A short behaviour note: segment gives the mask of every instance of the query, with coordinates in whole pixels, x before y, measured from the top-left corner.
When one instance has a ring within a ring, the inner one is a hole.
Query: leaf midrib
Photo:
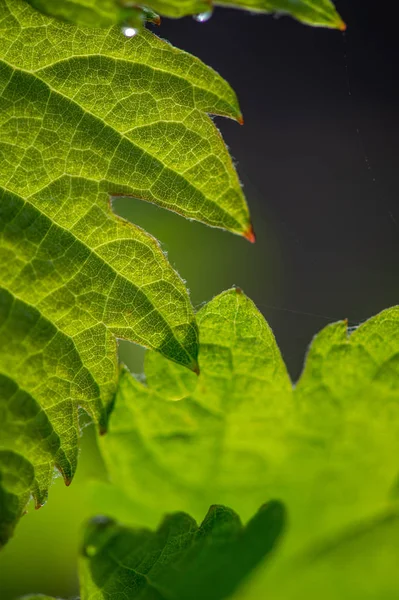
[[[85,364],[78,349],[74,340],[74,337],[59,328],[56,322],[50,320],[39,308],[9,289],[2,286],[0,286],[0,291],[4,290],[13,297],[13,303],[18,301],[38,312],[40,317],[46,321],[50,321],[56,330],[55,334],[52,337],[46,344],[42,346],[43,349],[47,347],[53,340],[57,332],[69,339],[72,343],[81,361],[81,368],[75,373],[75,377],[82,369],[87,369],[99,392],[97,396],[90,398],[85,401],[86,406],[90,405],[91,402],[95,402],[97,400],[101,400],[101,386],[96,380],[91,370]],[[21,387],[20,384],[9,374],[5,374],[8,378],[13,380],[20,389],[26,389]],[[35,400],[35,394],[37,387],[27,391]],[[44,411],[48,408],[53,408],[58,403],[45,407],[42,404],[38,402]],[[8,320],[10,316],[10,313],[2,324],[0,330]],[[26,359],[23,357],[18,365]],[[65,379],[60,378],[65,381],[73,382]],[[80,332],[75,335],[80,335]]]
[[[145,62],[139,62],[130,58],[130,56],[128,61],[112,54],[109,55],[115,60],[118,60],[138,65],[145,65],[149,67],[154,70],[173,76],[186,81],[183,77],[178,74],[156,67]],[[185,56],[189,55],[191,59],[194,59],[192,64],[202,66],[201,61],[197,57],[193,56],[188,53],[184,51],[175,49],[172,45],[166,44],[162,51],[168,51],[171,55],[175,56],[180,53]],[[28,26],[24,26],[19,20],[19,16],[13,11],[8,2],[7,3],[6,8],[14,19],[18,25],[20,30],[28,28]],[[97,57],[102,55],[99,52],[91,54],[91,53],[83,55],[74,55],[70,58],[78,57],[86,58],[89,56],[93,56]],[[148,39],[146,39],[146,34],[142,32],[140,39],[145,41],[146,44],[153,50],[154,50],[154,47]],[[45,69],[50,67],[63,61],[68,61],[68,58],[64,58],[47,65],[46,67],[41,67],[39,70]],[[189,83],[196,88],[204,91],[209,92],[206,88],[196,85],[190,77]],[[236,109],[230,103],[223,98],[223,100],[232,108],[232,112],[235,113]],[[70,25],[63,23],[63,27],[70,28],[76,28],[76,26]],[[112,27],[108,29],[106,38],[108,37],[109,33],[113,31]],[[208,71],[213,72],[211,73],[216,74],[216,72],[208,67]],[[225,116],[231,118],[236,118],[226,114]],[[30,8],[26,5],[25,10],[27,10]],[[227,84],[221,80],[221,83]],[[229,89],[228,83],[226,88]],[[213,92],[210,93],[214,96]],[[211,114],[217,114],[216,112]],[[32,70],[32,75],[34,72]],[[155,50],[157,50],[156,46]]]
[[[60,59],[34,70],[27,69],[22,67],[17,67],[5,61],[10,67],[23,71],[36,76],[39,72],[48,70],[57,65],[64,63],[68,63],[76,59],[98,58],[104,56],[108,59],[128,65],[145,66],[154,71],[157,71],[179,80],[186,84],[188,83],[192,88],[205,92],[215,98],[217,103],[221,101],[227,104],[231,109],[231,114],[213,109],[210,111],[202,110],[195,106],[193,107],[205,114],[211,114],[215,116],[220,116],[232,119],[233,120],[237,120],[236,113],[236,109],[225,98],[219,97],[213,92],[204,87],[198,85],[191,80],[185,79],[183,76],[173,72],[156,67],[151,64],[123,58],[110,54],[103,55],[96,53],[90,53],[86,54],[74,54],[70,57]],[[46,81],[40,77],[38,77],[42,81]]]
[[[60,97],[69,102],[80,109],[84,115],[88,115],[97,122],[100,122],[108,128],[120,138],[120,141],[125,140],[130,146],[139,150],[151,158],[155,162],[161,165],[161,169],[173,172],[175,176],[184,180],[189,187],[202,197],[205,201],[217,206],[217,208],[235,222],[237,231],[241,231],[243,228],[233,215],[217,203],[219,196],[215,199],[211,199],[204,194],[202,190],[194,186],[190,180],[185,177],[186,171],[180,172],[170,166],[165,164],[162,160],[147,150],[142,148],[138,143],[134,142],[127,136],[112,125],[83,106],[73,99],[56,89],[44,79],[37,77],[48,89],[50,93]],[[0,63],[3,63],[15,71],[27,75],[36,77],[36,73],[15,66],[1,58]],[[155,200],[148,195],[148,200],[144,197],[141,199],[151,202]],[[168,206],[169,210],[179,213],[180,211]],[[224,164],[223,167],[231,181],[231,178]],[[30,194],[30,196],[34,195],[36,191]],[[162,206],[162,201],[157,203]],[[112,192],[108,192],[111,197]],[[154,179],[154,183],[158,179]],[[180,123],[184,126],[184,123]],[[122,184],[128,186],[128,184]],[[232,186],[230,189],[234,189]]]

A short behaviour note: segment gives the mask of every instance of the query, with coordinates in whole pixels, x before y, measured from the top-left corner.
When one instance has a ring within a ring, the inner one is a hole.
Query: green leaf
[[[304,23],[315,26],[321,26],[338,29],[346,29],[345,25],[336,10],[333,3],[329,0],[212,0],[177,0],[149,0],[145,3],[159,14],[171,17],[182,17],[188,15],[207,13],[211,11],[213,6],[234,7],[249,10],[253,12],[260,12],[284,14],[289,15]]]
[[[346,26],[336,10],[333,3],[329,0],[216,0],[215,4],[239,8],[243,8],[251,11],[273,13],[290,15],[299,21],[309,25],[345,30]]]
[[[118,379],[117,338],[124,338],[155,350],[193,370],[197,370],[197,326],[184,284],[168,263],[156,240],[140,229],[114,216],[109,199],[119,195],[142,198],[191,218],[249,236],[251,231],[248,211],[234,167],[220,135],[207,112],[241,119],[235,95],[225,81],[194,57],[175,49],[145,30],[129,41],[116,29],[105,30],[81,29],[41,15],[22,0],[0,0],[0,147],[2,166],[0,177],[0,479],[0,546],[9,536],[32,493],[38,507],[45,501],[55,464],[69,484],[77,466],[78,408],[82,406],[105,431],[107,409],[115,394]]]
[[[280,497],[287,507],[291,523],[280,559],[284,565],[310,545],[342,533],[360,520],[367,520],[390,508],[394,500],[392,493],[398,477],[399,431],[399,307],[386,310],[349,333],[345,321],[328,326],[315,338],[308,355],[304,372],[297,386],[292,387],[272,333],[252,302],[238,290],[230,290],[214,299],[197,314],[201,343],[199,360],[201,371],[195,391],[178,403],[166,399],[152,386],[158,362],[167,390],[171,387],[162,357],[152,357],[151,376],[146,385],[123,371],[108,436],[100,443],[114,487],[110,486],[102,511],[116,495],[119,503],[107,508],[128,521],[153,522],[159,518],[159,512],[174,507],[198,516],[210,501],[237,506],[244,519],[249,516],[261,498]],[[264,597],[264,587],[259,587],[251,598]]]
[[[275,413],[283,415],[291,408],[291,383],[270,329],[249,299],[235,289],[218,296],[197,313],[201,339],[200,360],[201,372],[194,393],[185,400],[174,402],[165,400],[156,379],[157,368],[170,398],[169,391],[180,383],[176,375],[179,368],[167,371],[168,361],[158,361],[155,356],[147,357],[146,364],[150,364],[150,376],[146,386],[123,370],[108,434],[100,443],[112,479],[137,507],[130,515],[137,514],[147,524],[153,527],[165,511],[184,510],[198,518],[212,502],[213,496],[218,504],[227,487],[232,489],[235,499],[248,518],[263,501],[258,499],[265,491],[263,482],[258,480],[263,462],[264,437],[272,438],[276,422]],[[250,507],[242,501],[248,492],[252,500]],[[122,520],[129,520],[129,515],[117,515]],[[159,502],[159,493],[162,489],[162,503]],[[240,499],[235,496],[239,489]]]
[[[200,598],[219,600],[230,596],[255,567],[273,551],[283,531],[285,518],[284,510],[280,502],[272,502],[262,507],[244,528],[237,514],[227,507],[212,505],[199,528],[194,519],[183,512],[167,515],[155,532],[145,529],[129,529],[107,519],[95,519],[86,530],[83,551],[85,557],[81,562],[81,600],[92,598],[108,598],[112,595],[128,592],[129,598],[153,598],[159,600],[194,600]]]
[[[225,6],[245,9],[254,12],[276,13],[289,15],[306,24],[344,30],[346,26],[338,14],[331,0],[215,0],[212,4],[212,0],[149,0],[144,4],[152,10],[164,16],[176,18],[192,15],[211,13],[213,6]],[[150,20],[154,20],[154,16],[144,15],[127,0],[59,0],[55,3],[53,0],[26,0],[31,4],[46,14],[83,25],[102,27],[123,22],[130,22],[139,27],[146,17]]]
[[[221,600],[230,596],[258,564],[271,554],[278,542],[284,529],[285,515],[283,506],[278,502],[271,502],[263,506],[244,528],[237,514],[227,507],[212,505],[200,527],[188,514],[180,512],[167,515],[155,532],[145,529],[130,529],[120,525],[113,520],[101,517],[92,520],[86,527],[80,562],[81,600],[127,597],[131,600],[138,598],[152,600],[195,600],[199,598],[210,600]]]
[[[212,0],[146,0],[145,5],[150,7],[159,14],[163,16],[175,18],[180,18],[185,16],[202,14],[212,10],[213,3]]]
[[[46,596],[48,595],[38,594],[33,594],[35,595],[30,595],[24,596],[22,600],[55,600],[54,597]]]
[[[35,8],[43,13],[81,26],[90,27],[109,27],[116,24],[124,22],[132,26],[140,27],[144,24],[146,20],[157,22],[157,16],[152,12],[145,9],[134,6],[127,0],[56,0],[25,0]]]
[[[300,598],[322,598],[328,600],[396,600],[399,587],[399,573],[397,567],[399,563],[399,512],[397,508],[393,508],[365,522],[356,524],[343,534],[313,548],[305,554],[298,557],[290,566],[284,565],[273,576],[273,584],[267,582],[267,588],[262,580],[260,587],[251,590],[251,594],[244,598],[259,599],[259,591],[262,590],[262,595],[269,592],[275,600],[296,600]],[[243,597],[237,594],[237,600]]]

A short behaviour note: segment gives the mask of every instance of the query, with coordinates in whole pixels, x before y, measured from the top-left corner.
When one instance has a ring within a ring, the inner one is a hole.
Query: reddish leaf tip
[[[237,120],[240,125],[244,125],[244,118],[242,114],[240,114],[237,119]]]
[[[247,230],[245,231],[243,235],[246,239],[252,243],[255,243],[256,239],[256,238],[252,224],[251,224]]]
[[[346,23],[344,21],[340,21],[339,26],[339,30],[343,32],[346,31],[347,27]]]

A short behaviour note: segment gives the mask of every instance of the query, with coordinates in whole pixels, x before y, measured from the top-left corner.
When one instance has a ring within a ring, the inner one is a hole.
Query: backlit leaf
[[[128,2],[124,3],[116,0],[25,0],[35,8],[45,14],[59,18],[82,26],[95,27],[108,27],[126,21],[133,20],[132,24],[139,25],[143,23],[141,10]]]
[[[350,528],[334,538],[310,548],[304,553],[296,557],[290,564],[284,563],[274,570],[272,577],[264,577],[244,598],[250,600],[256,600],[260,594],[270,596],[275,600],[296,600],[300,598],[335,600],[395,600],[399,587],[399,573],[397,567],[399,563],[399,512],[396,506],[363,522],[356,522]],[[233,597],[239,600],[244,597],[238,594]]]
[[[245,9],[256,12],[260,12],[275,13],[285,15],[289,15],[308,25],[325,27],[343,30],[347,27],[337,12],[333,3],[329,0],[216,0],[215,4]]]
[[[80,596],[82,600],[108,600],[122,598],[146,600],[221,600],[230,596],[257,566],[275,550],[285,527],[285,512],[281,502],[274,501],[263,505],[245,527],[241,523],[240,519],[234,511],[223,506],[214,505],[210,507],[202,524],[198,527],[196,521],[186,513],[180,512],[167,515],[155,531],[141,528],[128,528],[106,517],[94,518],[85,528],[80,561]],[[44,596],[27,596],[24,600],[52,600]]]
[[[138,197],[206,223],[248,236],[252,235],[247,206],[229,154],[208,112],[241,119],[235,93],[222,78],[195,58],[175,48],[146,31],[129,40],[117,29],[83,29],[41,15],[23,0],[0,0],[0,261],[0,545],[8,538],[32,493],[38,507],[45,501],[55,464],[69,484],[77,467],[78,407],[84,407],[104,431],[107,409],[115,394],[118,375],[116,356],[117,338],[124,338],[154,349],[192,370],[197,370],[197,327],[185,286],[169,264],[155,239],[140,229],[114,216],[109,199],[116,195]]]
[[[147,0],[143,4],[162,16],[177,18],[189,15],[204,15],[204,20],[210,15],[214,6],[231,7],[244,9],[254,12],[274,13],[291,16],[308,25],[319,26],[344,30],[345,25],[330,0],[213,0],[160,0]],[[128,22],[140,26],[149,16],[141,13],[134,3],[124,0],[56,0],[26,0],[31,4],[48,15],[55,16],[76,23],[97,27],[108,26],[115,23]],[[138,1],[137,5],[142,5]]]
[[[160,510],[170,510],[171,506],[198,516],[211,498],[218,503],[235,504],[246,519],[262,498],[280,497],[287,506],[290,522],[284,547],[276,564],[276,572],[282,577],[294,558],[311,547],[349,531],[358,523],[370,520],[391,508],[396,501],[392,490],[397,489],[399,442],[399,307],[388,309],[349,333],[344,321],[327,326],[313,341],[301,380],[292,388],[272,333],[252,302],[238,290],[230,290],[214,299],[197,314],[201,343],[199,360],[201,369],[196,388],[183,400],[173,403],[152,387],[158,365],[167,389],[171,388],[162,357],[152,357],[151,376],[145,385],[126,372],[122,374],[109,434],[100,445],[120,501],[111,509],[126,520],[152,523],[158,519]],[[249,598],[267,597],[263,580]],[[280,586],[277,574],[275,587],[270,588],[270,598]],[[393,579],[385,585],[393,587]],[[171,379],[177,379],[170,369]]]
[[[277,502],[271,502],[260,509],[244,528],[237,514],[229,508],[213,505],[209,510],[202,524],[198,527],[194,519],[185,513],[174,513],[166,516],[155,532],[145,529],[129,529],[107,519],[96,519],[87,527],[83,550],[84,556],[81,560],[81,600],[118,597],[118,594],[127,594],[129,599],[142,598],[162,600],[195,600],[201,598],[209,600],[221,600],[230,596],[258,564],[273,551],[283,530],[285,518],[283,506]]]

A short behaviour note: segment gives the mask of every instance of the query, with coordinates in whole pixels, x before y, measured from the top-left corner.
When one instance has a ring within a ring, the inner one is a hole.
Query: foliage
[[[248,209],[228,151],[209,115],[222,115],[243,123],[235,93],[219,75],[191,55],[176,49],[142,28],[146,21],[158,22],[157,14],[174,17],[210,12],[215,5],[286,14],[311,25],[342,29],[346,28],[330,0],[150,0],[145,7],[123,0],[0,0],[0,144],[2,164],[0,183],[0,545],[7,541],[32,494],[38,507],[45,501],[55,465],[69,485],[77,465],[80,408],[87,412],[104,434],[110,418],[110,433],[99,441],[111,482],[94,486],[106,513],[121,520],[97,518],[86,527],[80,562],[82,599],[137,598],[176,600],[237,598],[287,600],[305,598],[390,600],[397,596],[398,533],[399,371],[399,307],[389,308],[351,332],[343,321],[328,326],[313,340],[299,384],[293,386],[271,330],[252,302],[237,288],[224,292],[194,315],[185,285],[169,264],[157,241],[144,231],[114,216],[110,201],[117,196],[136,197],[255,241]],[[148,348],[144,378],[117,369],[117,338],[126,338]],[[290,518],[284,541],[267,569],[255,569],[275,550],[285,525],[285,505]],[[248,520],[265,498],[281,498],[264,505],[244,528],[230,505]],[[124,38],[120,25],[134,27],[132,40]],[[195,523],[212,504],[200,528]]]
[[[85,27],[109,27],[124,22],[139,27],[143,26],[147,20],[159,24],[159,17],[150,9],[133,5],[133,3],[128,1],[112,0],[58,0],[55,2],[52,0],[25,0],[36,9],[48,15]]]
[[[211,506],[200,528],[195,520],[185,513],[175,513],[167,515],[155,532],[145,529],[132,529],[122,526],[107,518],[95,518],[86,528],[80,562],[81,588],[81,599],[116,597],[128,590],[129,599],[144,598],[162,600],[192,600],[199,598],[218,600],[230,596],[251,571],[274,550],[284,527],[284,509],[278,502],[271,502],[260,509],[244,528],[237,514],[223,506]]]
[[[333,3],[329,0],[229,0],[216,0],[215,4],[240,8],[244,8],[251,11],[284,14],[289,15],[306,24],[314,26],[319,26],[331,28],[345,30],[346,26],[337,12]]]
[[[197,518],[212,499],[217,503],[234,504],[247,519],[262,498],[278,497],[286,504],[290,520],[283,551],[279,556],[281,581],[277,577],[273,595],[278,590],[294,557],[342,536],[352,542],[351,530],[361,523],[367,528],[392,508],[396,502],[393,494],[398,474],[397,458],[399,449],[399,307],[388,309],[349,333],[344,321],[327,326],[313,341],[300,382],[293,388],[270,329],[252,302],[240,290],[234,289],[220,295],[199,311],[197,316],[201,341],[199,360],[201,371],[197,385],[176,365],[170,365],[161,357],[148,352],[147,365],[150,374],[145,384],[123,371],[108,435],[101,440],[101,447],[112,481],[117,488],[97,486],[97,493],[104,493],[104,507],[127,522],[137,520],[153,525],[165,510],[185,510]],[[395,589],[397,579],[394,569],[387,577],[387,567],[374,582],[376,589]],[[173,401],[182,385],[176,374],[180,370],[187,389],[196,387],[184,400]],[[359,577],[362,566],[359,560],[355,565],[358,571],[340,571],[342,578]],[[304,598],[309,596],[310,573],[304,584]],[[254,598],[261,597],[265,589],[260,588]],[[161,378],[168,398],[160,390]],[[292,584],[290,590],[295,598],[296,586]],[[390,536],[387,553],[393,542]]]
[[[399,534],[399,515],[397,501],[394,506],[364,521],[355,523],[347,530],[335,537],[313,547],[290,562],[282,561],[272,574],[268,572],[258,579],[245,596],[245,600],[255,600],[268,594],[276,600],[296,600],[300,598],[335,600],[396,600],[399,587],[399,575],[397,567],[399,560],[398,538]],[[237,594],[237,600],[242,597]]]
[[[345,25],[330,0],[213,0],[158,0],[148,0],[144,3],[146,8],[139,8],[136,3],[125,0],[58,0],[55,4],[54,0],[26,0],[36,8],[49,15],[64,19],[81,25],[99,27],[125,22],[133,26],[140,27],[147,19],[154,22],[158,21],[153,11],[164,16],[177,18],[189,15],[198,15],[211,13],[213,6],[228,6],[258,12],[285,14],[289,15],[309,25],[345,29]]]
[[[152,236],[112,215],[109,198],[118,195],[139,197],[197,220],[252,237],[247,206],[232,162],[220,135],[207,113],[241,119],[235,94],[219,75],[195,58],[175,48],[146,31],[129,41],[117,30],[83,30],[38,14],[22,0],[0,0],[0,95],[1,108],[0,141],[2,164],[0,179],[0,378],[0,507],[0,545],[6,541],[32,492],[38,506],[44,502],[55,464],[69,484],[77,466],[78,406],[87,410],[105,431],[106,413],[117,386],[117,336],[147,346],[196,371],[197,367],[197,326],[185,286]]]
[[[93,519],[85,528],[80,560],[81,600],[94,598],[98,600],[128,595],[129,599],[166,600],[193,600],[200,598],[219,600],[230,596],[260,562],[265,560],[276,548],[285,525],[285,514],[283,506],[278,502],[271,502],[262,506],[244,528],[237,514],[232,510],[223,506],[212,505],[199,528],[193,518],[182,512],[167,515],[156,531],[127,528],[108,518],[100,517]],[[28,596],[29,600],[44,599],[44,596]]]

